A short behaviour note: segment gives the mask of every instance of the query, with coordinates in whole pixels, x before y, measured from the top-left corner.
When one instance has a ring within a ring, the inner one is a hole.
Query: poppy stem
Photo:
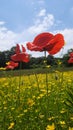
[[[19,86],[18,97],[18,101],[20,105],[20,92],[21,80],[21,74],[22,62],[20,62],[20,68],[19,72],[20,70],[19,79]]]
[[[39,94],[40,92],[40,90],[38,78],[36,73],[35,72],[35,76],[38,88]]]
[[[46,116],[48,116],[48,109],[49,105],[48,94],[48,72],[46,72],[46,101],[47,105]],[[45,65],[47,66],[46,53],[46,51],[44,51],[45,61]]]
[[[44,51],[44,55],[46,59],[46,51]]]
[[[46,82],[47,94],[47,98],[48,96],[48,75],[46,71]],[[45,59],[46,60],[46,51],[44,51]],[[48,61],[46,61],[46,62],[47,62]]]

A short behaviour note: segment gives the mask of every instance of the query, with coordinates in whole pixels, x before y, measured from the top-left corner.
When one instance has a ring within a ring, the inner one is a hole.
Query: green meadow
[[[20,71],[2,71],[0,74],[0,130],[73,130],[73,72],[72,70],[64,71],[65,70],[61,71],[57,70],[51,72],[48,67],[48,69],[45,73],[44,68],[41,72],[39,68],[39,70],[37,74],[36,71],[34,71],[30,70],[30,74],[28,70]]]

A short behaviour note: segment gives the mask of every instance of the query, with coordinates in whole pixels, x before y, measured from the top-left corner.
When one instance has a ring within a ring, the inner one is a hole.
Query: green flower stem
[[[49,111],[48,113],[49,104],[48,91],[48,73],[46,71],[46,118],[48,118],[48,115]],[[46,59],[46,51],[44,51],[45,61]],[[47,67],[46,61],[45,64]]]
[[[21,83],[21,74],[22,62],[20,62],[20,70],[19,79],[19,83],[18,96],[18,105],[20,105],[20,95]]]
[[[35,76],[38,88],[39,94],[40,92],[40,90],[38,78],[36,73],[35,72]]]
[[[46,85],[47,97],[48,99],[48,73],[46,71]],[[44,51],[45,58],[46,60],[46,51]]]

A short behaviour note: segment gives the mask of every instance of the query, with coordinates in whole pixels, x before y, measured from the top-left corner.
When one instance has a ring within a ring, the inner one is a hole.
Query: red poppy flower
[[[53,55],[59,52],[62,47],[63,47],[65,43],[64,38],[62,34],[56,34],[49,42],[48,46],[46,47],[46,51],[47,50],[49,54]]]
[[[68,63],[69,63],[73,64],[73,52],[70,53],[70,59],[69,57]]]
[[[32,43],[30,42],[27,43],[27,48],[32,51],[48,51],[48,53],[52,55],[55,54],[60,51],[60,49],[64,46],[65,40],[64,42],[64,38],[62,34],[58,34],[54,35],[50,33],[46,32],[44,33],[42,33],[36,36]]]
[[[50,41],[53,36],[53,34],[46,32],[44,33],[42,33],[36,36],[32,43],[30,42],[27,43],[27,48],[32,51],[44,51],[46,46],[47,46],[48,42]]]
[[[73,52],[71,52],[70,55],[70,57],[73,57]]]
[[[12,61],[11,61],[9,62],[8,62],[6,67],[4,68],[9,69],[13,69],[17,67],[18,67],[18,63],[16,63]]]
[[[68,64],[69,63],[73,64],[73,58],[71,58],[68,60]]]
[[[21,51],[20,48],[19,44],[17,44],[16,48],[16,52],[15,50],[16,54],[12,55],[11,58],[13,61],[26,62],[30,61],[29,60],[29,56],[26,52],[26,50],[23,45],[21,45],[22,49]]]

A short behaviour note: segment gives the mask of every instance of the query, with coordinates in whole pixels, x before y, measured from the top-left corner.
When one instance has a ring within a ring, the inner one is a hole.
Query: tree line
[[[73,49],[69,49],[67,53],[62,56],[64,57],[60,58],[61,57],[55,58],[54,56],[50,55],[49,55],[45,58],[44,56],[35,58],[36,57],[32,57],[30,54],[30,61],[28,63],[24,63],[23,61],[22,65],[22,69],[24,69],[25,68],[26,69],[37,68],[41,67],[40,68],[42,67],[43,68],[46,66],[50,66],[48,65],[53,66],[58,66],[58,64],[62,63],[60,64],[66,67],[68,67],[73,66],[73,64],[70,64],[68,63],[69,55],[72,50]],[[0,67],[5,67],[7,62],[8,62],[12,59],[10,58],[11,56],[11,55],[15,54],[15,47],[13,47],[9,50],[8,50],[0,52]],[[15,69],[19,69],[20,64],[19,66]]]

